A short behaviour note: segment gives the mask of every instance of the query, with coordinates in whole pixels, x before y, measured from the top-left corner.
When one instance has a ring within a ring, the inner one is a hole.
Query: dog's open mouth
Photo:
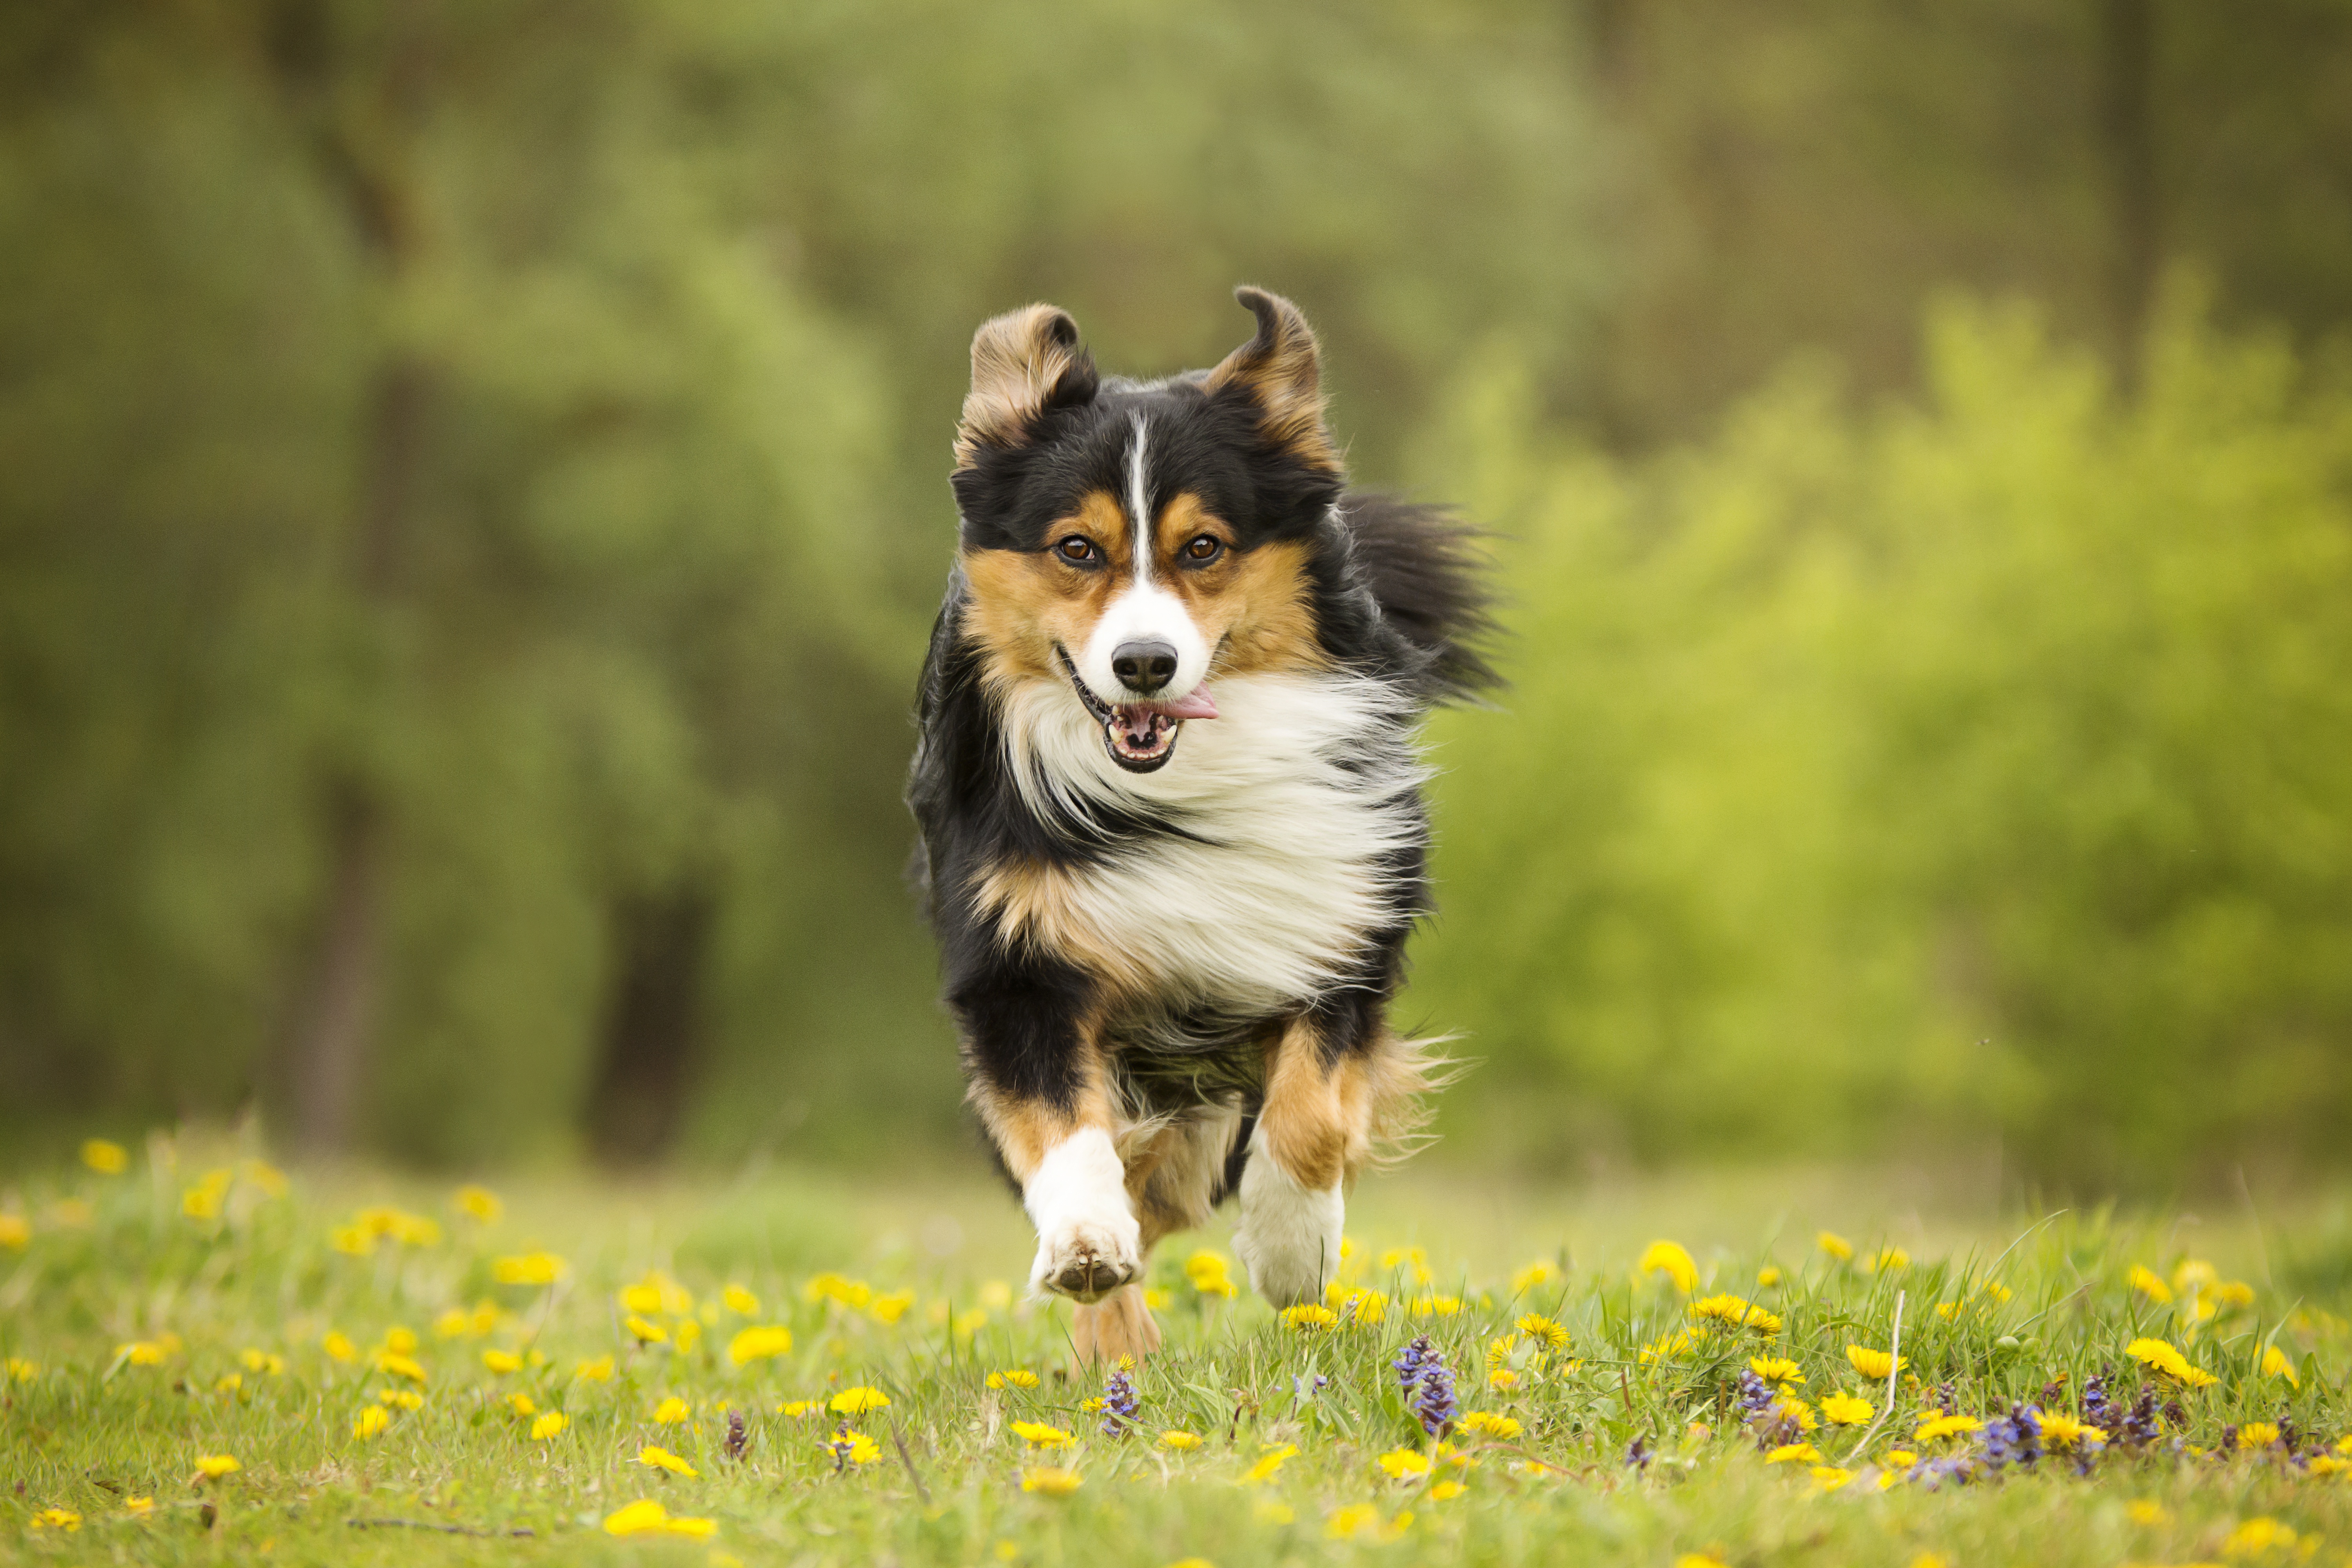
[[[1092,716],[1102,725],[1108,754],[1118,766],[1131,773],[1151,773],[1165,765],[1172,756],[1183,720],[1217,718],[1217,710],[1204,685],[1173,700],[1108,704],[1099,700],[1078,673],[1066,650],[1055,649],[1074,689]]]

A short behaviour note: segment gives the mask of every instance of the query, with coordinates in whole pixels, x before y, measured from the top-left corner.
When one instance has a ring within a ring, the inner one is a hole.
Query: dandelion
[[[1489,1388],[1498,1392],[1508,1392],[1517,1389],[1522,1380],[1518,1372],[1507,1368],[1491,1369],[1486,1375],[1486,1382]]]
[[[1406,1270],[1415,1284],[1423,1285],[1430,1283],[1433,1277],[1428,1269],[1426,1253],[1423,1247],[1386,1249],[1380,1255],[1379,1265],[1382,1270],[1393,1271],[1402,1268]]]
[[[912,1307],[916,1299],[915,1292],[908,1289],[876,1296],[868,1310],[871,1316],[877,1321],[887,1325],[895,1324]]]
[[[2149,1528],[2160,1527],[2170,1522],[2171,1515],[2164,1506],[2151,1500],[2135,1500],[2126,1504],[2126,1515],[2137,1524]]]
[[[1782,1327],[1782,1319],[1734,1295],[1717,1294],[1692,1303],[1688,1310],[1694,1318],[1721,1321],[1731,1327],[1748,1327],[1768,1336],[1778,1334]]]
[[[578,1361],[575,1364],[572,1375],[577,1380],[593,1382],[608,1382],[614,1374],[614,1360],[609,1353],[593,1359]]]
[[[803,1298],[812,1304],[829,1300],[854,1310],[862,1310],[871,1303],[873,1293],[867,1283],[852,1280],[837,1273],[827,1271],[813,1277],[803,1287]]]
[[[1032,1446],[1042,1447],[1056,1447],[1070,1445],[1074,1440],[1072,1434],[1063,1429],[1045,1424],[1024,1421],[1010,1423],[1010,1429],[1014,1435]]]
[[[869,1386],[859,1386],[843,1390],[829,1400],[829,1408],[833,1413],[855,1416],[888,1406],[892,1401],[882,1390]]]
[[[1464,1415],[1459,1425],[1462,1432],[1487,1436],[1499,1440],[1507,1440],[1522,1435],[1523,1427],[1519,1421],[1509,1416],[1485,1411],[1476,1411]]]
[[[2278,1443],[2281,1434],[2280,1428],[2276,1424],[2265,1422],[2250,1422],[2240,1427],[2237,1439],[2237,1447],[2242,1449],[2256,1449],[2269,1447]]]
[[[514,1352],[492,1349],[484,1351],[481,1358],[486,1369],[495,1374],[503,1375],[512,1373],[521,1369],[522,1358]]]
[[[503,1207],[501,1200],[487,1188],[477,1184],[467,1184],[458,1187],[451,1195],[451,1205],[456,1210],[479,1224],[488,1225],[496,1223],[502,1216]]]
[[[1767,1464],[1797,1463],[1811,1464],[1821,1462],[1822,1457],[1811,1443],[1800,1441],[1778,1446],[1769,1451],[1766,1457]]]
[[[78,1532],[81,1523],[81,1516],[76,1511],[60,1508],[50,1508],[37,1513],[30,1522],[34,1530],[52,1530],[66,1533]]]
[[[2106,1432],[2098,1426],[2061,1411],[2042,1414],[2041,1420],[2042,1436],[2051,1447],[2062,1448],[2095,1447],[2105,1445],[2109,1440]]]
[[[196,1456],[194,1480],[200,1484],[204,1480],[217,1479],[242,1469],[242,1465],[234,1456],[224,1454],[211,1454]]]
[[[1517,1319],[1515,1325],[1517,1331],[1541,1342],[1551,1348],[1564,1350],[1570,1345],[1570,1337],[1567,1330],[1553,1319],[1530,1312]]]
[[[507,1395],[507,1402],[511,1411],[518,1416],[530,1416],[537,1413],[536,1402],[527,1394],[517,1392]]]
[[[162,1364],[168,1355],[165,1347],[159,1342],[140,1341],[117,1345],[116,1357],[132,1366],[153,1366]]]
[[[541,1251],[501,1257],[494,1260],[492,1268],[493,1278],[498,1283],[507,1285],[544,1286],[553,1284],[565,1271],[567,1266],[562,1258],[551,1253]]]
[[[363,1440],[374,1437],[388,1428],[391,1419],[389,1413],[381,1404],[365,1405],[353,1421],[353,1437]]]
[[[2224,1541],[2221,1549],[2223,1556],[2241,1557],[2260,1555],[2274,1550],[2294,1547],[2301,1537],[2294,1529],[2268,1517],[2260,1517],[2245,1521],[2237,1525]]]
[[[1322,1331],[1336,1327],[1339,1321],[1338,1314],[1328,1308],[1318,1304],[1305,1303],[1285,1309],[1279,1315],[1279,1320],[1285,1326],[1302,1332]]]
[[[1070,1496],[1083,1484],[1083,1479],[1076,1471],[1058,1467],[1043,1466],[1027,1468],[1022,1473],[1021,1487],[1023,1490],[1056,1498]]]
[[[2147,1367],[2191,1386],[2203,1387],[2217,1382],[2216,1376],[2190,1364],[2179,1350],[2166,1341],[2140,1337],[2127,1345],[2126,1353]]]
[[[1467,1489],[1464,1483],[1452,1480],[1442,1480],[1433,1484],[1426,1495],[1431,1502],[1444,1502],[1461,1495]]]
[[[1839,1392],[1824,1395],[1821,1402],[1821,1415],[1832,1425],[1857,1426],[1869,1422],[1874,1413],[1874,1406],[1867,1400]]]
[[[650,1468],[656,1468],[690,1479],[698,1479],[698,1473],[687,1460],[673,1453],[656,1446],[642,1447],[637,1458],[638,1464]]]
[[[1759,1357],[1749,1359],[1748,1365],[1757,1377],[1767,1383],[1786,1385],[1805,1384],[1807,1378],[1798,1363],[1784,1357]]]
[[[1873,1272],[1886,1271],[1907,1268],[1911,1261],[1910,1255],[1904,1248],[1890,1246],[1884,1248],[1876,1255],[1870,1266]]]
[[[2160,1304],[2168,1304],[2174,1300],[2174,1291],[2158,1276],[2144,1266],[2136,1266],[2130,1268],[2126,1279],[2130,1288]]]
[[[992,1388],[1011,1387],[1027,1389],[1037,1387],[1040,1380],[1035,1373],[1024,1369],[1010,1369],[989,1373],[985,1379],[986,1386]]]
[[[10,1213],[0,1213],[0,1247],[21,1251],[28,1247],[34,1234],[28,1222],[20,1215]]]
[[[8,1381],[30,1383],[38,1376],[39,1369],[37,1364],[26,1359],[13,1356],[6,1358],[5,1364],[5,1374]]]
[[[690,1419],[691,1408],[684,1399],[675,1395],[666,1397],[657,1404],[652,1415],[652,1421],[661,1425],[676,1425],[684,1423]]]
[[[1832,1231],[1822,1230],[1817,1233],[1816,1243],[1818,1249],[1832,1258],[1840,1261],[1849,1261],[1854,1254],[1852,1243],[1844,1237]]]
[[[729,1344],[728,1354],[732,1364],[741,1366],[754,1361],[772,1359],[790,1352],[793,1342],[790,1330],[781,1325],[765,1325],[742,1328],[733,1336]]]
[[[1983,1425],[1975,1418],[1958,1415],[1948,1415],[1923,1418],[1917,1425],[1914,1435],[1916,1441],[1930,1442],[1944,1436],[1976,1433]]]
[[[101,1138],[93,1138],[83,1142],[79,1151],[81,1163],[92,1172],[104,1175],[117,1175],[126,1171],[129,1160],[128,1151],[121,1144]]]
[[[760,1299],[741,1284],[730,1283],[722,1288],[720,1300],[725,1309],[740,1316],[755,1316],[761,1311]]]
[[[1202,1446],[1203,1439],[1198,1434],[1183,1429],[1169,1429],[1161,1432],[1159,1438],[1159,1446],[1180,1452],[1186,1452],[1197,1449]]]
[[[1459,1298],[1447,1295],[1426,1295],[1414,1298],[1410,1303],[1409,1310],[1416,1317],[1448,1317],[1459,1314],[1463,1309],[1463,1303]]]
[[[1777,1266],[1767,1265],[1759,1269],[1756,1281],[1759,1288],[1769,1289],[1776,1287],[1782,1281],[1782,1270]]]
[[[634,1313],[628,1313],[624,1320],[624,1327],[641,1345],[667,1343],[670,1336],[665,1328]]]
[[[666,1534],[701,1539],[716,1533],[716,1521],[706,1518],[673,1517],[657,1500],[645,1500],[629,1505],[606,1517],[601,1528],[616,1538],[653,1534]]]
[[[131,1495],[124,1498],[124,1510],[127,1515],[138,1519],[145,1519],[152,1516],[154,1502],[152,1496]]]
[[[1264,1445],[1260,1458],[1244,1476],[1244,1483],[1256,1483],[1271,1478],[1291,1458],[1295,1457],[1299,1451],[1296,1445]]]
[[[1375,1463],[1392,1479],[1415,1479],[1426,1475],[1432,1467],[1432,1458],[1416,1450],[1402,1447],[1380,1455]]]
[[[2276,1344],[2266,1346],[2261,1363],[2263,1375],[2284,1378],[2292,1386],[2299,1388],[2300,1379],[2290,1359]]]
[[[2215,1298],[2222,1306],[2236,1308],[2250,1307],[2254,1301],[2254,1290],[2250,1285],[2242,1281],[2226,1281],[2216,1288]]]
[[[535,1416],[530,1428],[530,1437],[536,1442],[553,1438],[565,1430],[569,1424],[567,1416],[562,1411],[550,1411]]]
[[[377,1352],[373,1359],[375,1367],[381,1372],[420,1384],[428,1381],[426,1371],[419,1363],[407,1354],[388,1349]]]
[[[224,1168],[206,1172],[197,1185],[184,1190],[182,1204],[184,1215],[192,1219],[209,1220],[218,1216],[233,1179],[231,1172]]]
[[[1529,1291],[1556,1281],[1560,1276],[1556,1267],[1548,1261],[1537,1260],[1519,1269],[1511,1277],[1510,1289],[1514,1296],[1523,1295]]]
[[[1342,1320],[1362,1324],[1377,1324],[1384,1320],[1387,1299],[1381,1292],[1363,1288],[1343,1287],[1335,1282],[1327,1289],[1327,1300]]]
[[[1696,1289],[1699,1278],[1696,1263],[1687,1250],[1673,1241],[1656,1240],[1647,1247],[1637,1262],[1637,1273],[1644,1276],[1654,1273],[1664,1273],[1671,1279],[1679,1291],[1687,1296]]]
[[[1809,1474],[1823,1491],[1835,1490],[1850,1482],[1853,1478],[1853,1471],[1840,1467],[1822,1465],[1811,1468]]]
[[[1897,1366],[1909,1363],[1907,1356],[1899,1362],[1886,1352],[1852,1343],[1846,1346],[1846,1357],[1858,1373],[1873,1381],[1885,1381],[1891,1378]]]

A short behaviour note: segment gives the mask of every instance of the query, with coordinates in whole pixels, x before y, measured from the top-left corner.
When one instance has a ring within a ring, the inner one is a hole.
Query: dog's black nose
[[[1112,652],[1111,670],[1128,689],[1149,694],[1158,692],[1172,679],[1178,666],[1178,652],[1171,644],[1156,640],[1139,640],[1122,643]]]

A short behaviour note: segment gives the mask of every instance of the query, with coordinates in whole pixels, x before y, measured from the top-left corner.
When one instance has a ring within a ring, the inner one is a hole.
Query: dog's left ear
[[[1079,345],[1078,329],[1073,318],[1055,306],[1040,303],[992,318],[979,328],[971,345],[971,384],[963,405],[954,445],[957,469],[974,468],[982,447],[1016,447],[1028,438],[1033,421],[1049,408],[1086,403],[1095,397],[1099,379],[1090,356]]]
[[[1323,418],[1324,397],[1320,387],[1319,355],[1314,334],[1302,312],[1287,299],[1245,285],[1235,289],[1235,299],[1256,315],[1257,332],[1209,373],[1203,385],[1213,395],[1230,387],[1243,389],[1258,406],[1262,432],[1276,445],[1309,466],[1339,474],[1342,466]]]

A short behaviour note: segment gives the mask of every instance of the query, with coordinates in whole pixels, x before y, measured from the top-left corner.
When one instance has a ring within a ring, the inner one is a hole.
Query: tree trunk
[[[365,1066],[378,987],[379,916],[383,854],[379,811],[367,791],[354,787],[337,790],[330,811],[328,884],[308,972],[292,1026],[290,1062],[296,1142],[310,1152],[334,1152],[348,1147]]]
[[[2137,389],[2143,347],[2160,262],[2159,201],[2153,100],[2157,26],[2153,0],[2101,0],[2101,137],[2107,174],[2113,231],[2111,303],[2120,378],[2128,391]]]
[[[624,900],[616,910],[614,980],[604,1024],[599,1067],[586,1117],[592,1147],[598,1160],[615,1166],[648,1163],[667,1152],[679,1131],[702,1055],[702,983],[713,909],[708,891],[693,886],[660,896]]]

